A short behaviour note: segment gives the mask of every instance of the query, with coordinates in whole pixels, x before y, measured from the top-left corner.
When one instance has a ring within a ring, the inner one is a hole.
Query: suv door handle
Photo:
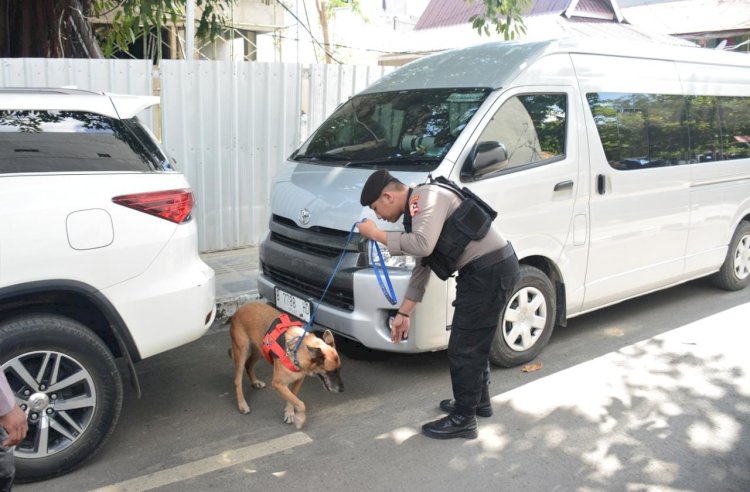
[[[554,190],[555,191],[560,191],[572,189],[574,184],[573,180],[568,180],[566,181],[560,182],[555,185]]]
[[[601,195],[605,194],[606,188],[606,179],[605,175],[601,174],[597,175],[597,190],[600,195]]]

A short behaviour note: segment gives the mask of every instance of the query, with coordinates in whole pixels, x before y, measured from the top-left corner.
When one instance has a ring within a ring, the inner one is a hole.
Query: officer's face
[[[384,191],[377,200],[370,205],[370,207],[376,214],[379,219],[391,222],[396,222],[403,212],[403,206],[399,206],[396,199],[396,195],[392,192],[388,191]]]

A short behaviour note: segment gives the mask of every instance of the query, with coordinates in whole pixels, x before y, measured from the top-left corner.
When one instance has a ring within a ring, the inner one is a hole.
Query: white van
[[[438,54],[417,60],[395,71],[341,105],[284,164],[273,185],[270,231],[260,250],[259,292],[285,310],[307,319],[322,294],[355,220],[376,217],[358,202],[363,183],[375,169],[387,168],[404,183],[415,185],[439,174],[471,189],[500,212],[492,226],[513,243],[522,264],[522,277],[501,315],[491,353],[492,362],[506,367],[533,360],[547,343],[554,327],[574,316],[699,277],[713,275],[718,285],[731,291],[747,287],[750,279],[750,56],[695,48],[564,40],[535,42],[496,42]],[[383,296],[361,237],[355,234],[314,322],[372,349],[401,352],[431,351],[447,348],[455,283],[433,280],[413,317],[410,339],[394,345],[390,340],[388,324],[396,309]],[[405,292],[414,258],[393,256],[386,260],[399,300]],[[402,225],[379,222],[381,228],[398,231]]]

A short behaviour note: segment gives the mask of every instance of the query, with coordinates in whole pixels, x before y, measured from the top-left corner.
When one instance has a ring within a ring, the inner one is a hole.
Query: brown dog
[[[297,359],[300,371],[294,372],[286,367],[277,357],[273,357],[273,368],[272,385],[286,402],[283,421],[289,424],[294,423],[298,429],[304,424],[306,407],[297,395],[306,376],[315,375],[320,378],[327,391],[343,392],[343,385],[339,373],[341,362],[335,347],[334,338],[330,331],[326,330],[321,339],[311,333],[306,333],[297,351]],[[280,316],[281,312],[268,304],[258,303],[251,303],[241,306],[231,319],[230,333],[232,341],[231,356],[235,366],[235,376],[234,383],[239,411],[244,414],[250,413],[250,408],[244,397],[243,388],[243,366],[247,372],[253,388],[262,388],[266,385],[256,377],[254,369],[256,362],[263,357],[262,348],[263,339],[270,325]],[[303,327],[290,327],[284,335],[287,347],[293,348],[299,338],[304,332]],[[288,387],[294,383],[291,391]]]

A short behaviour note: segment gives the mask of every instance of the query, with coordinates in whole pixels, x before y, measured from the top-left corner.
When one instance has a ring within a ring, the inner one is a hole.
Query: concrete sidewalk
[[[245,303],[259,298],[257,287],[257,281],[259,262],[257,245],[244,248],[206,253],[200,255],[204,262],[211,266],[215,273],[217,313],[212,329],[223,326],[234,313],[238,307]]]

